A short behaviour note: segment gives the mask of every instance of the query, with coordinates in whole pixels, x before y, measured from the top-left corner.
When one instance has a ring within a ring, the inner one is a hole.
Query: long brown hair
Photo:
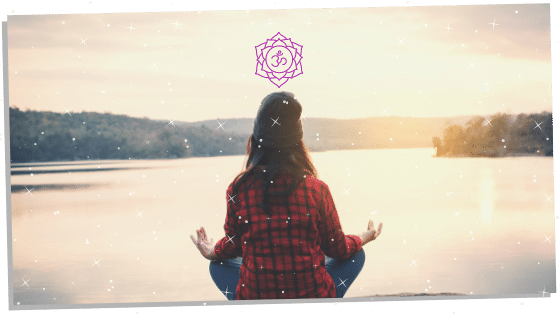
[[[237,195],[239,186],[247,180],[252,175],[254,175],[252,182],[246,185],[246,189],[259,178],[262,178],[263,188],[263,202],[262,207],[267,214],[270,215],[270,208],[266,201],[267,194],[276,195],[289,194],[308,176],[317,178],[317,172],[311,160],[307,150],[302,140],[289,147],[280,149],[267,147],[258,144],[252,135],[248,139],[246,150],[247,156],[244,170],[235,177],[232,189],[232,195]],[[281,170],[287,171],[291,175],[292,179],[291,183],[285,190],[277,192],[268,192],[268,185]],[[260,165],[266,165],[266,172],[257,172],[256,167]]]

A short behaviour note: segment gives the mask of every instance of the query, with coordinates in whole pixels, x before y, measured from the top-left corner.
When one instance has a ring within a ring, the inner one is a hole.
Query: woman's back
[[[232,198],[232,184],[227,190],[228,209],[225,226],[226,237],[216,244],[216,253],[218,257],[242,256],[243,262],[240,272],[240,279],[237,290],[237,299],[254,299],[335,297],[335,285],[325,269],[325,254],[334,258],[345,259],[357,253],[361,248],[361,240],[356,236],[344,236],[328,186],[317,178],[307,177],[290,194],[274,195],[275,192],[282,191],[295,179],[285,172],[280,172],[268,186],[267,204],[270,210],[270,216],[263,211],[263,201],[262,176],[252,175],[239,185],[236,195]],[[265,166],[258,166],[254,172],[266,172]]]

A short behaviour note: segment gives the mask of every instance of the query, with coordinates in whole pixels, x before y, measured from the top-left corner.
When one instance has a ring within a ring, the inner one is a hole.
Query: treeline
[[[432,137],[432,145],[437,151],[436,156],[461,156],[484,157],[495,157],[512,156],[529,154],[549,156],[553,156],[553,122],[551,113],[544,112],[539,114],[520,114],[516,116],[498,113],[489,119],[482,117],[475,117],[468,121],[465,127],[456,124],[447,126],[443,133],[443,139]]]
[[[182,158],[192,156],[212,156],[245,154],[245,148],[248,135],[222,131],[206,127],[178,126],[168,123],[154,121],[146,118],[142,119],[119,115],[88,112],[65,114],[36,111],[21,111],[16,107],[9,108],[10,127],[10,146],[11,162],[29,162],[62,161],[97,159],[151,159]]]

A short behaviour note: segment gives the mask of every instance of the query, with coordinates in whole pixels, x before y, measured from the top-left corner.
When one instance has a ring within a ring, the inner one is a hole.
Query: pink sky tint
[[[178,121],[254,117],[261,100],[269,93],[280,90],[294,92],[302,104],[307,117],[356,118],[387,115],[413,117],[435,117],[461,115],[486,115],[504,111],[512,114],[551,111],[550,9],[548,4],[510,5],[433,6],[402,8],[309,9],[191,12],[8,16],[8,56],[10,105],[25,109],[65,113],[65,107],[73,112],[92,111]],[[303,46],[302,75],[289,81],[279,89],[267,80],[255,75],[256,59],[254,47],[279,32]],[[498,26],[489,25],[495,20]]]

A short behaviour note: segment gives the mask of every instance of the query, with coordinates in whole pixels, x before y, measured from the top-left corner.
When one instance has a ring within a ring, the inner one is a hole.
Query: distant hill
[[[432,147],[432,136],[442,136],[445,128],[453,124],[464,125],[470,120],[472,116],[458,116],[446,118],[377,117],[354,119],[308,118],[303,119],[304,137],[304,142],[311,151],[320,151],[346,149],[402,148],[421,148]],[[250,118],[242,118],[240,119],[222,119],[193,122],[175,122],[176,125],[198,127],[205,126],[214,130],[221,130],[220,123],[225,131],[248,136],[252,133],[254,120]]]
[[[65,114],[36,111],[22,111],[12,106],[9,110],[10,132],[10,148],[11,162],[32,162],[113,159],[151,159],[180,158],[192,156],[244,155],[247,137],[234,133],[211,129],[205,126],[196,127],[152,120],[145,118],[134,118],[123,115],[104,114],[92,112]]]
[[[16,107],[9,107],[10,129],[10,146],[11,162],[30,162],[63,161],[95,159],[147,159],[180,158],[194,156],[244,155],[247,140],[252,131],[254,120],[250,118],[209,120],[194,122],[188,122],[155,120],[103,113],[87,112],[67,114],[36,111],[21,111]],[[304,143],[312,151],[355,149],[408,148],[425,148],[434,147],[433,137],[445,138],[444,131],[451,126],[465,127],[472,117],[462,116],[443,118],[423,118],[395,117],[389,116],[354,119],[309,118],[303,119]]]
[[[204,125],[211,129],[221,130],[219,123],[223,124],[224,131],[228,132],[232,132],[249,136],[252,132],[254,119],[250,118],[240,118],[236,119],[226,119],[208,120],[193,122],[180,122],[175,125],[181,126],[185,126],[200,127]]]

